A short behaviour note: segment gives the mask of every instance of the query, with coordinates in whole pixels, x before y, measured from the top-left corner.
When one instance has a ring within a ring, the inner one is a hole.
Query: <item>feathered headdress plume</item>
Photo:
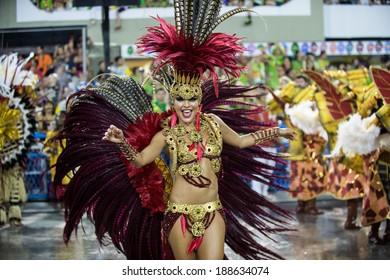
[[[352,108],[350,104],[342,101],[343,96],[341,94],[337,89],[327,77],[318,73],[314,71],[309,71],[304,71],[313,81],[317,83],[318,87],[325,92],[325,97],[328,109],[330,114],[334,120],[337,120],[345,118],[352,113]]]
[[[386,104],[390,104],[390,72],[386,70],[374,67],[370,68],[372,75],[373,79],[384,100],[385,105]]]
[[[188,1],[186,0],[174,0],[175,18],[175,26],[167,23],[163,18],[157,17],[160,26],[153,26],[148,28],[148,33],[138,40],[138,47],[144,52],[157,55],[155,60],[156,72],[167,64],[172,66],[174,70],[174,80],[171,86],[171,98],[179,94],[186,99],[194,96],[200,100],[201,96],[200,84],[203,73],[208,70],[213,79],[215,88],[218,89],[217,85],[218,79],[216,68],[220,68],[228,77],[238,77],[243,67],[237,65],[236,55],[243,52],[244,48],[239,43],[240,39],[232,35],[224,33],[211,33],[215,28],[226,19],[238,13],[251,10],[244,8],[237,8],[227,12],[219,16],[221,5],[221,0],[215,0],[210,1],[202,0]],[[216,93],[218,97],[218,91]]]
[[[382,98],[382,106],[376,111],[376,115],[383,127],[390,133],[390,72],[386,70],[378,68],[372,67],[370,69],[375,84],[380,93],[380,97]]]
[[[33,53],[23,60],[19,60],[17,52],[12,54],[0,56],[0,160],[2,169],[7,169],[12,168],[19,162],[25,159],[29,148],[33,143],[33,134],[35,131],[35,118],[33,114],[34,109],[29,94],[35,90],[38,80],[34,74],[30,71],[24,70],[24,67],[33,56]]]

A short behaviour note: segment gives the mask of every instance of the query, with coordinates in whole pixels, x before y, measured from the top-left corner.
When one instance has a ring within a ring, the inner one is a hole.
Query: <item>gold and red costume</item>
[[[363,226],[371,226],[371,230],[369,236],[369,241],[378,244],[383,244],[383,240],[379,236],[379,228],[381,221],[389,220],[389,204],[386,192],[386,188],[388,188],[388,166],[382,179],[379,172],[381,164],[380,158],[384,160],[388,156],[381,156],[386,154],[386,145],[380,144],[386,130],[386,123],[388,122],[387,103],[389,99],[386,94],[390,93],[385,89],[389,82],[383,77],[390,77],[387,71],[371,68],[372,75],[376,84],[369,85],[362,93],[357,93],[357,102],[355,103],[357,108],[357,113],[351,115],[347,121],[339,124],[338,137],[339,137],[335,147],[335,154],[343,153],[352,162],[353,157],[358,156],[362,158],[362,174],[364,175],[362,211],[361,221]]]
[[[129,259],[169,259],[173,257],[166,241],[166,236],[173,222],[180,218],[183,234],[188,230],[194,236],[187,248],[188,252],[196,251],[202,241],[203,232],[211,222],[216,212],[226,213],[226,244],[245,259],[280,258],[278,254],[262,246],[245,224],[250,225],[255,231],[266,234],[289,230],[284,218],[291,218],[287,212],[250,189],[243,179],[258,180],[255,174],[263,174],[271,186],[273,170],[257,161],[259,157],[281,159],[265,153],[258,145],[243,150],[226,144],[222,147],[222,135],[217,126],[208,114],[215,114],[237,133],[253,133],[255,144],[262,138],[269,140],[268,136],[276,136],[273,129],[268,129],[263,137],[260,125],[246,116],[256,112],[252,104],[236,102],[252,89],[231,85],[229,80],[219,82],[216,67],[220,68],[228,77],[238,77],[242,68],[237,65],[236,55],[244,51],[237,37],[222,33],[212,33],[213,29],[230,16],[248,9],[235,9],[219,16],[222,1],[174,1],[175,26],[158,17],[158,26],[149,27],[147,33],[138,40],[139,49],[149,54],[156,55],[154,73],[160,77],[163,85],[169,90],[172,102],[178,94],[184,100],[197,99],[202,109],[195,118],[195,129],[188,132],[178,124],[176,112],[154,113],[148,96],[138,83],[129,77],[110,77],[98,88],[87,88],[77,92],[65,122],[65,127],[56,137],[57,141],[66,139],[66,146],[57,161],[54,184],[58,186],[69,172],[75,172],[65,192],[64,200],[66,219],[64,234],[65,243],[69,241],[72,232],[76,230],[84,214],[95,224],[97,238],[103,245],[106,238],[110,238],[114,246]],[[202,157],[209,159],[214,172],[221,175],[218,179],[218,200],[196,205],[173,203],[169,198],[175,174],[180,174],[192,187],[207,188],[210,183],[208,178],[202,175]],[[165,135],[171,163],[170,167],[159,157],[154,162],[137,169],[132,163],[137,153],[149,145],[150,141],[160,130]],[[125,139],[118,146],[111,142],[100,140],[111,123],[124,132]],[[203,73],[209,73],[212,79],[203,81]],[[243,109],[230,109],[234,105],[242,105]],[[201,140],[207,136],[206,144]]]
[[[390,73],[382,69],[371,67],[371,71],[375,86],[365,92],[362,106],[360,112],[363,115],[375,115],[375,118],[371,126],[377,126],[381,129],[381,133],[376,140],[377,149],[364,156],[364,170],[367,177],[367,183],[364,190],[364,194],[362,210],[362,222],[364,226],[371,225],[370,238],[370,242],[382,244],[384,239],[385,243],[390,241],[390,213],[389,192],[390,186],[389,182],[390,174],[390,135]],[[386,221],[386,228],[382,241],[378,236],[379,227],[382,221]]]
[[[304,153],[304,159],[300,161],[291,161],[291,181],[290,186],[291,196],[299,200],[308,201],[316,198],[320,195],[326,193],[327,174],[325,161],[324,163],[322,157],[326,144],[326,140],[317,134],[313,135],[303,135],[303,145],[305,146]]]
[[[331,195],[338,199],[347,201],[347,219],[344,225],[345,229],[356,229],[360,227],[356,225],[358,203],[359,199],[363,197],[363,186],[365,183],[365,176],[363,175],[362,158],[358,155],[351,159],[342,154],[338,156],[331,156],[329,160],[327,190]],[[346,83],[351,79],[355,77],[343,72],[334,73],[325,71],[325,75],[312,71],[304,71],[317,85],[321,91],[317,92],[314,97],[320,112],[320,117],[322,124],[328,135],[329,150],[333,153],[337,140],[337,133],[339,124],[348,118],[353,111],[352,103],[343,101],[344,96],[327,77],[336,78],[342,81],[342,83]],[[356,79],[352,80],[356,83]],[[342,84],[340,87],[346,86]]]
[[[318,125],[315,121],[318,116],[313,115],[313,110],[305,105],[305,108],[294,109],[294,106],[299,106],[310,101],[316,89],[312,85],[303,89],[296,87],[294,82],[290,82],[281,92],[279,97],[275,97],[274,101],[270,105],[273,109],[275,114],[279,111],[278,107],[282,108],[285,116],[287,127],[295,130],[297,134],[297,141],[290,141],[289,149],[287,153],[287,157],[290,161],[290,196],[298,199],[297,213],[319,214],[320,212],[315,205],[316,198],[326,192],[326,186],[327,176],[326,165],[322,158],[323,151],[326,145],[326,140],[320,134]],[[305,117],[305,113],[311,115]]]

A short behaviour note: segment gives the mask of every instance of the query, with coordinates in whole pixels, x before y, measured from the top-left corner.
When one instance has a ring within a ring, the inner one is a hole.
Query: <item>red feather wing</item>
[[[373,79],[380,92],[386,103],[386,104],[390,104],[390,72],[382,69],[372,67],[371,70]]]
[[[149,209],[152,215],[157,212],[163,212],[165,209],[164,197],[165,181],[163,175],[157,165],[153,162],[141,168],[137,168],[122,156],[128,175],[131,179],[132,184],[138,193],[141,200],[142,207]],[[126,138],[132,146],[136,148],[138,151],[142,151],[150,142],[154,135],[161,129],[160,124],[160,120],[164,115],[151,112],[146,114],[140,120],[140,118],[134,123],[129,125],[129,126],[125,133],[126,135],[131,136]]]
[[[327,103],[329,111],[333,118],[336,120],[344,118],[352,113],[353,113],[351,105],[346,102],[341,101],[342,97],[340,93],[339,93],[337,89],[328,78],[314,71],[308,70],[304,72],[326,93],[325,96]]]

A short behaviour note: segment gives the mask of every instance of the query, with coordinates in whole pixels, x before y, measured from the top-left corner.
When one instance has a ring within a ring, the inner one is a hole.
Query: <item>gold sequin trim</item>
[[[211,162],[211,168],[214,173],[218,173],[220,170],[221,165],[220,158],[214,158],[216,159],[212,159]]]
[[[220,209],[222,209],[222,204],[220,200],[219,199],[214,201],[205,203],[206,204],[180,204],[169,201],[167,202],[167,206],[165,212],[166,213],[170,211],[170,212],[175,213],[181,213],[186,215],[190,218],[191,222],[196,222],[201,221],[204,217],[206,213],[210,213]]]

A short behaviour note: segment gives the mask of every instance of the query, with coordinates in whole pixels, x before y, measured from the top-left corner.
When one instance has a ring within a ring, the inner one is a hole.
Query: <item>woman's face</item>
[[[188,125],[194,123],[196,115],[199,109],[199,102],[197,98],[195,97],[190,98],[192,99],[183,99],[183,98],[179,96],[178,95],[174,101],[174,110],[176,111],[179,121],[179,123],[183,124],[183,123]]]
[[[50,102],[48,102],[43,105],[43,109],[45,112],[45,114],[51,114],[53,113],[54,105]]]
[[[284,66],[288,68],[289,67],[291,66],[291,62],[289,58],[287,57],[285,57],[284,62],[283,61]]]

